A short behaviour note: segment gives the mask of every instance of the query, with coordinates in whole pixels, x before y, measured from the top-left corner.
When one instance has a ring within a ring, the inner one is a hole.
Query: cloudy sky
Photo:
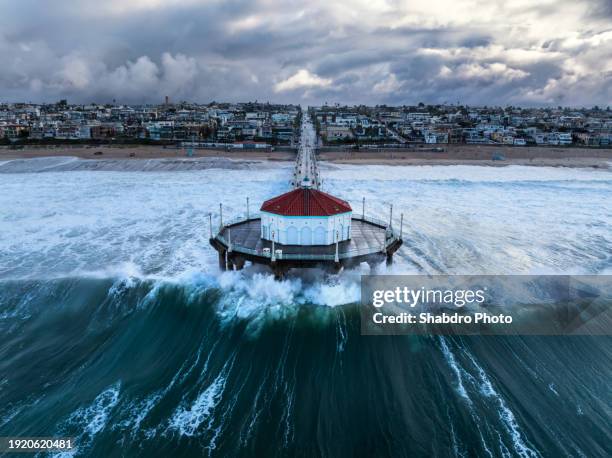
[[[166,94],[174,101],[239,101],[252,100],[301,103],[400,104],[455,102],[485,105],[612,105],[612,0],[359,0],[347,1],[325,0],[285,1],[261,0],[18,0],[0,0],[0,101],[55,101],[61,98],[80,103],[113,101],[129,103],[161,102]]]

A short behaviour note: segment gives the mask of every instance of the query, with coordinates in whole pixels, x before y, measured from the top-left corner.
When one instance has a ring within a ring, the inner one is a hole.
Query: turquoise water
[[[240,272],[218,272],[215,253],[208,245],[207,212],[215,211],[221,197],[229,214],[243,211],[245,194],[255,203],[287,189],[288,169],[282,167],[190,172],[64,172],[0,174],[0,436],[71,436],[76,438],[78,456],[314,456],[607,456],[610,452],[612,341],[609,337],[461,337],[361,336],[359,332],[359,274],[369,272],[366,266],[334,278],[317,271],[299,272],[279,284],[264,270],[248,268]],[[511,167],[500,169],[473,167],[323,167],[323,188],[359,206],[363,194],[370,215],[384,218],[392,201],[395,215],[405,212],[405,241],[391,273],[609,273],[612,266],[612,173],[606,171]]]

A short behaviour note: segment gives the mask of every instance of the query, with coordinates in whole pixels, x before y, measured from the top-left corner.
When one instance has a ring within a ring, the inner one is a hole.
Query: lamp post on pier
[[[335,250],[335,257],[334,259],[337,264],[339,261],[339,235],[338,231],[336,231]]]

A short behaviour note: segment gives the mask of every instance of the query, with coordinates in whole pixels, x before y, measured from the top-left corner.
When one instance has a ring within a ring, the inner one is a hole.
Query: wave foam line
[[[207,431],[212,425],[213,418],[212,416],[222,397],[227,381],[228,375],[232,368],[236,358],[235,353],[231,360],[227,361],[215,379],[203,392],[202,390],[190,407],[179,406],[169,421],[168,429],[176,430],[181,435],[189,437],[195,436],[200,426],[207,420]]]
[[[247,427],[246,433],[240,432],[240,443],[242,447],[245,447],[252,436],[253,432],[261,414],[264,410],[265,406],[258,408],[259,402],[262,395],[265,387],[269,379],[269,373],[271,372],[267,371],[264,380],[260,384],[254,399],[252,406],[252,412],[250,420]],[[264,402],[267,406],[269,402],[264,395]]]
[[[283,441],[283,445],[286,449],[294,436],[293,426],[292,428],[291,419],[293,410],[293,406],[295,401],[295,382],[290,389],[289,384],[286,380],[284,386],[284,390],[286,398],[286,403],[281,422],[284,423]]]
[[[125,421],[120,425],[123,427],[132,427],[132,436],[136,435],[140,430],[140,425],[157,404],[166,396],[177,383],[182,384],[198,365],[202,355],[206,342],[205,338],[198,349],[195,360],[191,365],[188,364],[189,360],[184,362],[175,374],[168,385],[162,389],[155,392],[150,396],[138,404],[132,404],[130,410],[137,413],[134,417]],[[145,431],[145,436],[149,439],[156,435],[159,427],[153,427]],[[218,341],[213,344],[213,346],[205,363],[204,373],[206,371],[211,354],[213,353]]]
[[[465,399],[470,406],[472,402],[464,386],[462,377],[460,369],[458,364],[452,352],[448,347],[444,339],[441,335],[438,340],[439,340],[442,351],[445,358],[447,362],[455,374],[457,378],[457,391],[461,397]]]
[[[65,423],[66,426],[73,425],[84,425],[82,432],[75,439],[75,447],[69,451],[59,453],[52,456],[57,457],[71,457],[82,451],[90,447],[96,435],[105,429],[111,412],[119,402],[121,386],[120,380],[105,390],[96,397],[90,406],[78,409],[69,416]]]
[[[478,364],[473,356],[469,352],[465,351],[466,356],[470,359],[477,371],[480,379],[480,391],[485,397],[492,398],[497,402],[499,407],[498,414],[502,422],[512,439],[513,446],[517,454],[522,457],[531,458],[540,456],[539,452],[529,447],[524,439],[517,421],[513,413],[506,404],[503,398],[494,388],[491,381],[482,367]]]
[[[200,425],[210,416],[220,399],[226,380],[221,372],[214,381],[202,392],[198,396],[193,404],[188,408],[178,408],[170,422],[170,428],[177,430],[181,435],[193,437]]]
[[[243,382],[235,393],[229,401],[228,406],[223,413],[220,418],[219,425],[214,429],[212,437],[207,447],[209,454],[216,449],[216,442],[222,431],[224,426],[227,424],[227,419],[230,418],[238,402],[239,397],[244,388],[248,383],[251,372],[251,367],[243,380]]]

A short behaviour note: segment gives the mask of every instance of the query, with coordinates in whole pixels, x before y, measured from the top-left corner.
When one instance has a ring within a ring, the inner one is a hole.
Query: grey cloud
[[[386,53],[382,53],[378,50],[369,50],[350,50],[344,53],[336,53],[323,56],[319,61],[315,67],[317,74],[325,76],[334,76],[347,71],[368,66],[374,64],[388,61],[389,57]]]
[[[400,103],[459,101],[473,104],[514,103],[537,104],[557,103],[560,99],[579,104],[611,104],[612,81],[606,75],[605,63],[612,60],[611,39],[605,33],[605,18],[612,14],[610,0],[589,0],[585,18],[576,18],[572,29],[549,28],[555,32],[538,34],[537,26],[530,28],[525,18],[532,14],[534,21],[543,21],[554,12],[539,8],[517,12],[489,25],[487,17],[473,22],[423,13],[421,25],[415,25],[414,12],[406,13],[392,2],[390,11],[363,11],[359,20],[351,20],[351,2],[335,10],[333,4],[318,1],[281,3],[259,0],[240,0],[204,2],[185,1],[138,8],[125,3],[127,9],[109,10],[114,3],[67,0],[54,2],[52,7],[40,0],[0,3],[0,100],[53,101],[63,97],[76,102],[104,101],[159,102],[163,96],[205,102],[211,100],[272,100],[280,102]],[[298,87],[282,92],[274,91],[275,85],[304,69],[333,83],[323,87]],[[524,58],[518,51],[540,53],[541,59]],[[517,32],[521,43],[508,38]],[[560,9],[569,0],[558,0]]]
[[[587,4],[589,5],[588,12],[590,17],[597,18],[605,19],[609,20],[612,19],[612,2],[609,0],[587,0]]]

